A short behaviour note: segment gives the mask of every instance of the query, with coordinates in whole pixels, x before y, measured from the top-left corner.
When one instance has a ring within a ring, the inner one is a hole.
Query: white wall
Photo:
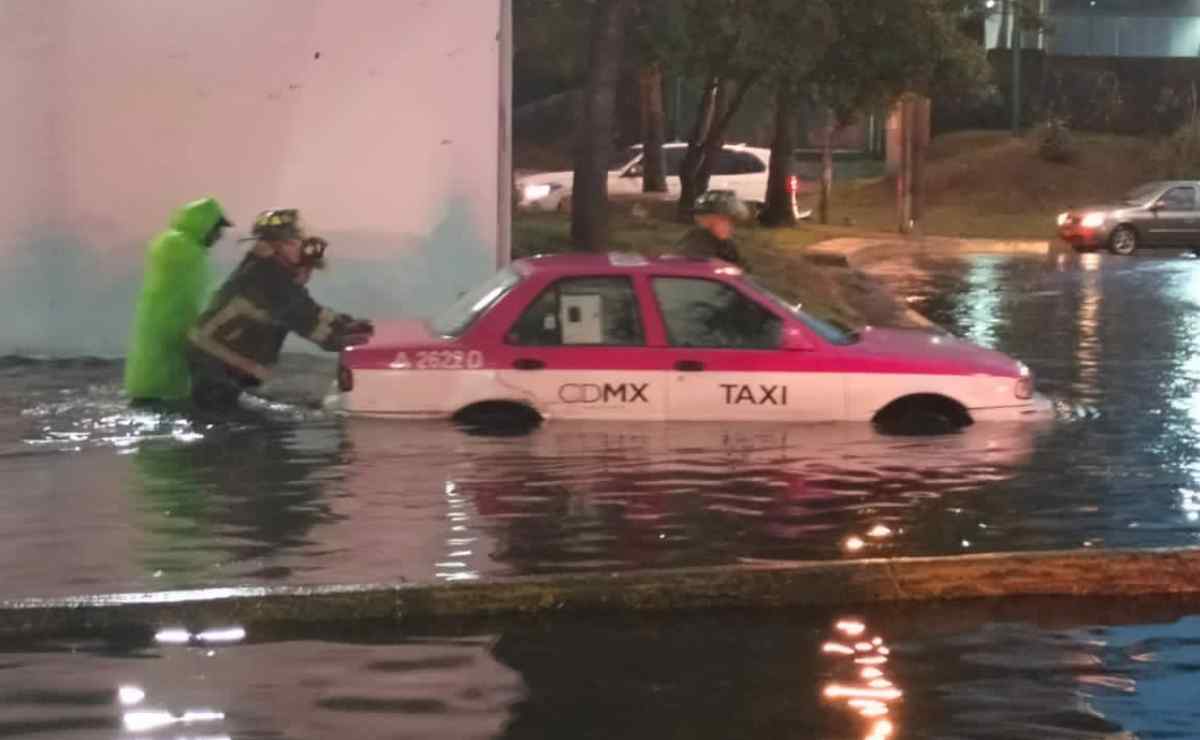
[[[5,175],[0,181],[0,352],[118,355],[123,351],[146,240],[165,226],[172,208],[207,193],[219,197],[238,226],[214,251],[220,278],[245,250],[233,240],[245,235],[255,212],[268,207],[300,207],[312,229],[330,239],[331,269],[313,280],[314,296],[342,310],[378,318],[430,314],[489,273],[507,239],[506,206],[499,201],[508,100],[502,93],[502,0],[9,0],[0,0],[0,156]]]

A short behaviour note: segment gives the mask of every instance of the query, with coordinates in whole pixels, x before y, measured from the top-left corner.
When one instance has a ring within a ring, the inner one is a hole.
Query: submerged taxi
[[[719,261],[613,253],[538,257],[512,262],[433,320],[378,323],[371,343],[345,350],[340,359],[335,406],[352,415],[471,420],[579,419],[713,421],[873,421],[880,423],[928,421],[960,428],[976,421],[1045,418],[1051,406],[1035,392],[1030,370],[1014,358],[949,336],[911,330],[868,328],[858,331],[817,318],[779,298],[737,267]]]

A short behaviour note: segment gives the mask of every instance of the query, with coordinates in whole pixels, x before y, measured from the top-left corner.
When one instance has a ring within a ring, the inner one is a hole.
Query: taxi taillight
[[[354,384],[353,371],[344,365],[339,364],[337,377],[338,387],[341,392],[349,392],[353,390]]]

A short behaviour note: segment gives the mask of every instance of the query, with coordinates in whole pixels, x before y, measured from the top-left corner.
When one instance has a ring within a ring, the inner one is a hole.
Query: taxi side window
[[[545,290],[522,314],[507,335],[507,342],[518,345],[549,346],[579,345],[630,346],[644,345],[644,334],[636,296],[630,279],[625,277],[564,278]]]
[[[780,318],[728,285],[713,280],[693,278],[654,278],[653,287],[666,327],[671,346],[740,349],[771,349],[780,347],[783,322]]]

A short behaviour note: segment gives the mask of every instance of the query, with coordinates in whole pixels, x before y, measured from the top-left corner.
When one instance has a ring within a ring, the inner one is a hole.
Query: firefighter
[[[739,265],[743,264],[733,239],[735,221],[748,218],[748,211],[733,191],[711,190],[698,197],[693,211],[696,227],[687,232],[676,246],[684,255],[696,259],[719,259]]]
[[[187,353],[187,332],[202,310],[209,286],[208,264],[209,250],[221,237],[225,228],[232,225],[227,219],[220,204],[214,198],[205,198],[185,204],[173,214],[169,228],[152,239],[146,254],[143,281],[131,332],[131,341],[124,372],[124,386],[134,405],[187,401],[190,394]]]
[[[332,353],[367,341],[373,333],[372,322],[337,313],[316,303],[305,287],[313,271],[324,266],[325,239],[306,235],[297,209],[277,209],[260,213],[252,229],[253,246],[214,297],[189,334],[193,403],[202,410],[232,410],[242,392],[258,386],[269,378],[288,332],[294,332]]]

